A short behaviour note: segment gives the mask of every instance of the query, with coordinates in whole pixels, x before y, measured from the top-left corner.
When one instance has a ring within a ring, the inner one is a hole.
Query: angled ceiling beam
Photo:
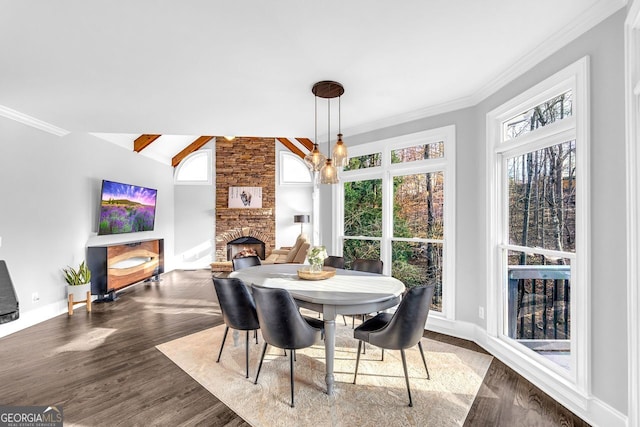
[[[275,138],[280,142],[293,153],[304,159],[305,155],[299,148],[292,143],[289,139],[281,137]]]
[[[134,144],[134,151],[136,152],[140,152],[161,136],[161,135],[148,134],[144,134],[135,139]]]
[[[311,151],[313,147],[313,143],[310,139],[306,138],[296,138],[297,142],[298,141],[307,148],[307,150]]]
[[[188,146],[185,148],[172,158],[172,166],[176,167],[185,157],[201,148],[203,146],[213,138],[213,136],[201,136],[198,138]]]

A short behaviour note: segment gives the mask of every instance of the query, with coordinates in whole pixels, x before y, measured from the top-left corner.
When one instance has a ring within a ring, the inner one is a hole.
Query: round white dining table
[[[397,305],[405,288],[402,282],[392,277],[377,274],[348,270],[336,269],[336,276],[322,280],[303,280],[298,277],[298,270],[309,266],[297,264],[269,264],[242,269],[231,273],[230,276],[239,278],[249,285],[256,284],[268,287],[287,289],[300,306],[323,314],[325,338],[326,376],[327,394],[332,395],[334,390],[335,319],[338,314],[347,315],[365,314],[383,310]]]

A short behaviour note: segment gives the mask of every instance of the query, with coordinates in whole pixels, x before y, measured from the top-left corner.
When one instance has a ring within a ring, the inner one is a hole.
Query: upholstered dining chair
[[[233,271],[239,270],[245,268],[254,266],[261,265],[261,259],[257,256],[247,256],[249,257],[233,258],[232,261]]]
[[[260,327],[253,298],[248,288],[241,279],[235,278],[213,278],[214,285],[223,317],[224,322],[226,326],[217,361],[219,363],[227,336],[229,328],[246,331],[245,353],[246,359],[246,378],[249,378],[249,331],[254,331],[257,345],[257,331]]]
[[[283,289],[262,287],[254,284],[252,288],[259,322],[264,341],[263,349],[254,384],[257,384],[261,369],[268,345],[289,351],[290,363],[290,373],[291,407],[294,407],[294,363],[296,350],[309,347],[320,339],[324,331],[324,325],[322,321],[305,316],[300,313],[298,307],[293,298],[287,290]]]
[[[364,259],[358,258],[353,261],[351,268],[352,270],[373,273],[378,274],[382,274],[383,270],[383,262],[378,259]],[[352,328],[356,327],[355,326],[355,315],[352,319]],[[363,323],[366,317],[366,316],[364,313],[362,316]]]
[[[378,259],[362,259],[358,258],[353,261],[352,266],[352,270],[367,272],[379,274],[382,274],[383,270],[383,262]]]
[[[354,331],[354,338],[359,339],[354,379],[353,383],[356,383],[361,348],[364,341],[382,349],[382,360],[384,360],[384,349],[400,350],[401,354],[409,399],[409,407],[413,406],[411,394],[405,353],[405,349],[418,345],[427,375],[428,380],[430,377],[421,341],[424,333],[424,329],[434,291],[434,285],[411,288],[405,295],[394,314],[386,313],[381,313],[359,325]]]
[[[344,269],[344,257],[338,256],[328,256],[324,261],[324,266],[327,266],[332,267],[338,269]],[[347,325],[346,320],[346,318],[343,314],[343,319],[345,326]],[[320,317],[320,314],[317,316]]]
[[[324,266],[328,266],[341,269],[344,269],[344,257],[338,256],[328,256],[324,261]]]

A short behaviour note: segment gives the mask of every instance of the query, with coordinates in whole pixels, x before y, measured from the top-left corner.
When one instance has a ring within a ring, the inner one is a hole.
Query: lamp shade
[[[309,223],[310,221],[310,215],[294,215],[294,223]]]

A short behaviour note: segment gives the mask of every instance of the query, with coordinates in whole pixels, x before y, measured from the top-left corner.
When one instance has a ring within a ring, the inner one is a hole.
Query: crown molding
[[[33,117],[4,106],[0,105],[0,116],[19,122],[26,125],[52,134],[61,137],[70,133],[70,131],[58,127]]]
[[[352,136],[389,127],[453,111],[475,106],[542,61],[583,34],[626,5],[628,0],[603,0],[596,3],[589,9],[575,19],[572,23],[542,42],[533,50],[519,59],[511,66],[495,77],[473,94],[440,104],[434,105],[367,123],[343,129],[343,134]]]
[[[420,109],[407,112],[401,114],[380,119],[373,122],[368,122],[363,124],[345,128],[342,129],[343,134],[351,136],[362,134],[367,132],[389,127],[446,113],[474,106],[475,104],[473,97],[464,97],[443,103],[425,107]],[[326,134],[319,136],[318,140],[326,140]]]
[[[576,18],[573,22],[540,43],[535,49],[523,56],[512,65],[493,79],[473,95],[474,104],[477,104],[532,68],[539,63],[570,43],[614,13],[626,5],[627,0],[613,0],[609,1],[600,1],[595,4],[589,9]]]

